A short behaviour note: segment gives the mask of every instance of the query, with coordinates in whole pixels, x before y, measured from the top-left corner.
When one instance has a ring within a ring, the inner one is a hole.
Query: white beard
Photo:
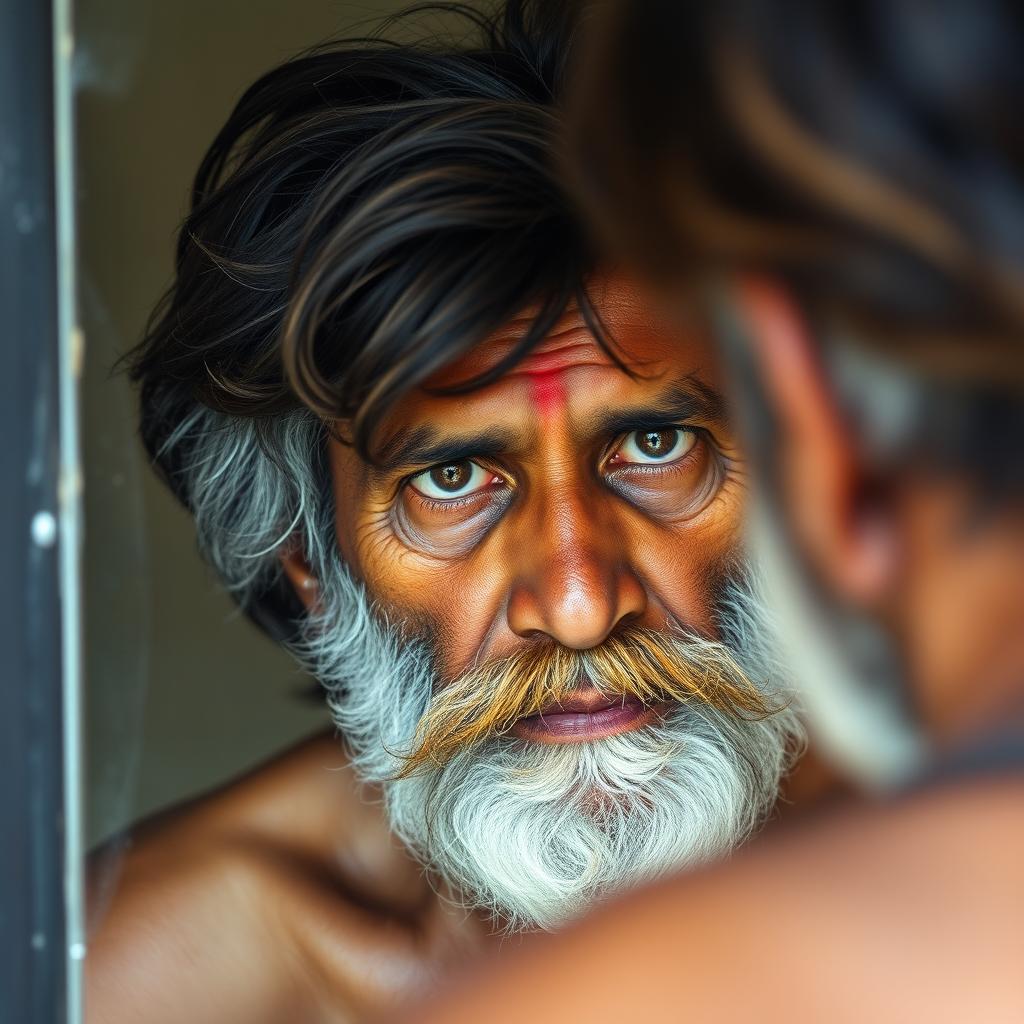
[[[381,785],[392,828],[417,856],[455,889],[465,906],[485,909],[510,929],[554,928],[620,888],[722,856],[750,835],[774,805],[780,779],[803,741],[795,711],[787,708],[761,721],[744,720],[695,702],[679,706],[657,724],[597,741],[551,746],[499,736],[456,755],[447,765],[403,779],[395,778],[437,683],[429,652],[422,642],[408,640],[373,612],[361,588],[334,556],[321,572],[321,611],[308,625],[299,654],[328,689],[330,707],[362,777]],[[734,588],[722,614],[723,640],[754,682],[767,687],[776,674],[765,641],[760,602],[745,589]]]

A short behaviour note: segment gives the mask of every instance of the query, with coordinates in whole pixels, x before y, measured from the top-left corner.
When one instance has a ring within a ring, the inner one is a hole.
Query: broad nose
[[[564,488],[539,500],[529,516],[525,516],[511,559],[514,569],[507,614],[509,627],[519,637],[547,636],[564,646],[580,650],[598,646],[623,623],[643,616],[648,604],[644,586],[630,564],[626,537],[603,512],[601,498]]]

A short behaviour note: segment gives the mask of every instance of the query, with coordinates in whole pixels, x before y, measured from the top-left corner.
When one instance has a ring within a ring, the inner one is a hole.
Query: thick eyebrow
[[[477,457],[496,457],[516,446],[516,435],[511,431],[495,428],[467,434],[446,434],[429,425],[399,431],[383,445],[374,460],[372,471],[377,475],[389,475],[401,470],[458,462]],[[675,382],[641,406],[615,410],[600,416],[587,426],[596,434],[613,435],[647,427],[668,426],[689,420],[699,420],[718,426],[726,424],[725,403],[720,393],[692,376]]]
[[[475,433],[451,435],[444,434],[432,427],[424,425],[413,429],[399,432],[385,443],[374,462],[373,470],[381,474],[389,474],[401,469],[457,462],[476,457],[494,457],[508,450],[514,444],[514,436],[506,430],[492,429]]]
[[[696,420],[720,427],[727,425],[726,405],[723,397],[719,392],[693,377],[687,377],[674,383],[642,405],[630,408],[613,410],[596,418],[589,426],[595,434],[615,435],[649,427],[666,427],[682,422]]]

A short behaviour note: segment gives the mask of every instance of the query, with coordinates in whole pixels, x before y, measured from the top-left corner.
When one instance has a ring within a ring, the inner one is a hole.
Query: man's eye
[[[481,490],[490,485],[495,479],[494,475],[469,459],[463,461],[439,464],[413,477],[410,482],[417,491],[429,499],[450,499],[464,497]]]
[[[670,462],[682,457],[693,447],[696,439],[694,432],[680,428],[660,428],[645,430],[637,430],[627,435],[621,443],[615,455],[615,460],[620,463],[651,464]]]

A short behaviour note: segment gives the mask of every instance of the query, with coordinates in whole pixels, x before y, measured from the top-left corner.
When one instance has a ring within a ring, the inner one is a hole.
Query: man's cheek
[[[367,563],[364,581],[371,598],[391,621],[400,623],[413,634],[430,640],[436,658],[435,667],[444,678],[458,675],[482,657],[487,657],[494,637],[501,632],[501,619],[506,584],[502,574],[476,565],[473,560],[466,564],[425,564],[425,560],[408,552],[400,552],[396,556]]]
[[[710,635],[715,633],[717,604],[730,571],[740,553],[736,543],[711,532],[683,537],[661,537],[647,539],[637,556],[645,579],[655,603],[664,609],[670,619],[679,625]]]
[[[460,573],[449,577],[443,585],[430,588],[433,593],[430,613],[435,624],[439,647],[437,654],[439,671],[448,678],[460,674],[476,664],[501,654],[501,638],[506,635],[504,613],[507,597],[507,583],[502,575],[483,571],[470,574]]]

